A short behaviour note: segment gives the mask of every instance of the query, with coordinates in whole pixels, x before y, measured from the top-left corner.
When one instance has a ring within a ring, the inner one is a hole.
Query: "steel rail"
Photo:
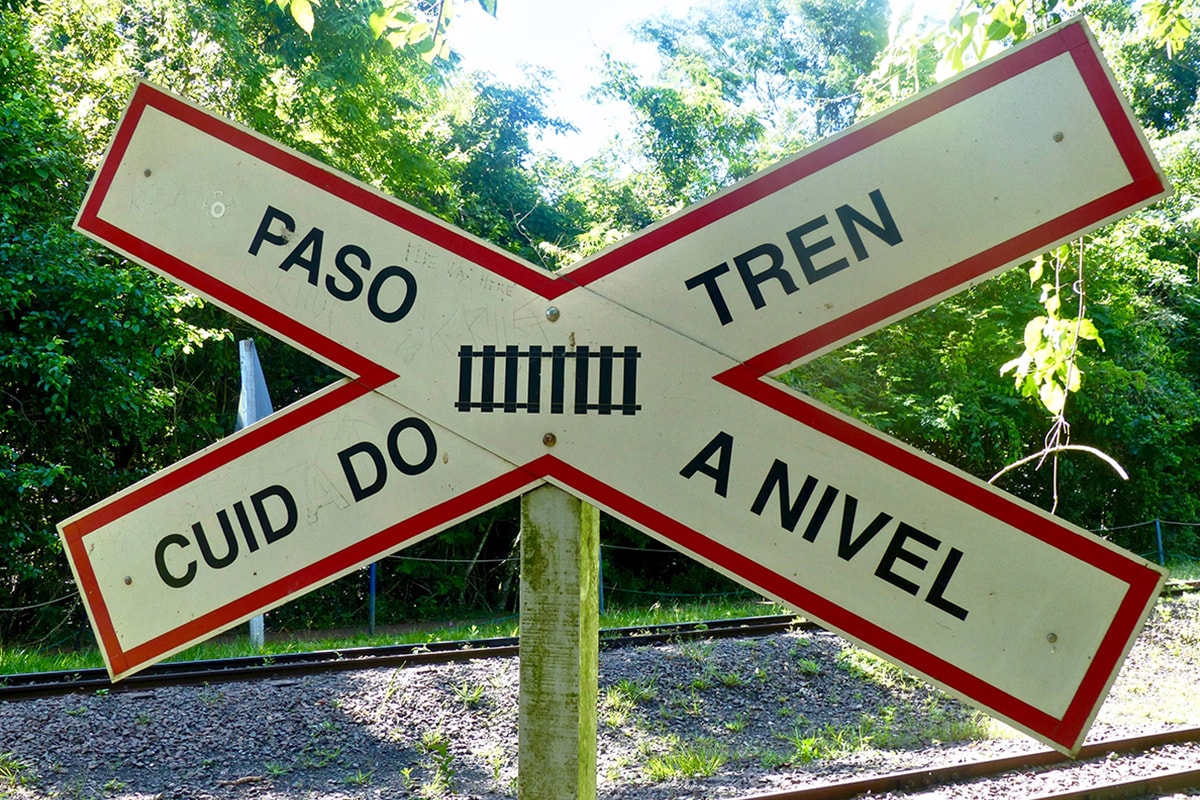
[[[1200,580],[1170,580],[1163,586],[1162,595],[1169,596],[1183,594],[1193,592],[1200,591]]]
[[[441,664],[467,660],[515,656],[520,651],[517,637],[498,638],[354,648],[194,661],[166,662],[130,676],[115,684],[111,682],[105,670],[98,668],[52,672],[22,673],[0,676],[0,701],[25,699],[95,691],[120,691],[202,683],[273,679],[321,673],[423,664]],[[792,615],[757,617],[606,629],[600,632],[601,649],[633,645],[708,638],[763,636],[799,628],[816,628]]]
[[[1157,773],[1153,775],[1136,778],[1080,789],[1063,791],[1037,797],[1031,800],[1124,800],[1135,798],[1166,795],[1184,790],[1200,789],[1200,769],[1191,768]]]
[[[1200,728],[1184,728],[1126,738],[1108,740],[1084,745],[1074,759],[1054,750],[1041,750],[1019,755],[977,761],[934,768],[912,770],[773,793],[745,796],[737,800],[843,800],[869,794],[904,793],[956,784],[1016,771],[1081,762],[1118,754],[1136,753],[1171,744],[1200,742]],[[1102,797],[1094,793],[1104,788],[1081,790],[1078,794],[1050,795],[1057,800],[1064,798]],[[1120,797],[1134,797],[1138,794],[1125,794]]]

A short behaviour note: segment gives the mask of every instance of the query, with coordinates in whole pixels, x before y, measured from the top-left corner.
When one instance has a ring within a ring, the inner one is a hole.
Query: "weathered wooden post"
[[[599,513],[595,507],[554,486],[546,485],[523,495],[521,502],[520,655],[518,792],[519,800],[594,800],[596,795]]]

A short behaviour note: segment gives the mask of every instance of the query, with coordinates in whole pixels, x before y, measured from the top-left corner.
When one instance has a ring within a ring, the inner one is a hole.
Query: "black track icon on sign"
[[[524,349],[516,345],[503,347],[462,345],[459,351],[459,392],[455,408],[461,412],[473,411],[514,413],[518,412],[585,415],[592,412],[602,415],[633,415],[643,407],[637,401],[637,367],[641,354],[636,346],[602,346],[598,348],[532,345]],[[615,398],[619,386],[620,398]]]

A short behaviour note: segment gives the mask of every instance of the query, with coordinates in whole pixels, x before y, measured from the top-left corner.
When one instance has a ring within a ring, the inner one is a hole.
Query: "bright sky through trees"
[[[629,126],[629,117],[618,107],[599,108],[586,94],[599,79],[597,73],[605,54],[642,65],[654,65],[653,46],[635,41],[629,27],[644,19],[664,13],[685,16],[689,8],[703,0],[608,0],[602,3],[578,3],[567,0],[499,0],[497,17],[493,19],[472,2],[458,5],[451,30],[451,46],[462,58],[466,69],[490,72],[505,82],[523,83],[525,66],[545,68],[554,74],[550,85],[555,91],[551,112],[573,123],[580,131],[570,136],[554,136],[541,144],[569,159],[580,160],[594,154],[614,133]],[[915,7],[926,14],[947,13],[956,0],[914,0]],[[898,9],[909,4],[897,0],[892,5]]]

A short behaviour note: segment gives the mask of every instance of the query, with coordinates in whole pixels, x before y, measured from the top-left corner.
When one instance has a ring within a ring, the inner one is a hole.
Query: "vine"
[[[1129,477],[1116,461],[1098,449],[1070,444],[1070,426],[1065,414],[1067,399],[1082,388],[1084,374],[1078,363],[1080,340],[1094,340],[1103,351],[1103,341],[1093,321],[1086,316],[1085,269],[1085,242],[1082,238],[1078,244],[1076,279],[1069,285],[1076,298],[1075,317],[1062,317],[1063,298],[1066,287],[1063,275],[1070,258],[1070,246],[1064,245],[1048,255],[1037,256],[1029,270],[1031,286],[1036,285],[1045,277],[1048,262],[1054,279],[1040,284],[1040,300],[1045,313],[1030,320],[1025,326],[1023,338],[1024,350],[1020,356],[1005,363],[1000,370],[1001,376],[1013,372],[1015,388],[1024,397],[1037,398],[1053,419],[1040,451],[1008,465],[991,477],[990,483],[1017,466],[1037,460],[1039,469],[1050,458],[1052,469],[1052,514],[1058,507],[1058,460],[1061,453],[1068,451],[1082,451],[1096,456],[1107,463],[1125,480]]]

